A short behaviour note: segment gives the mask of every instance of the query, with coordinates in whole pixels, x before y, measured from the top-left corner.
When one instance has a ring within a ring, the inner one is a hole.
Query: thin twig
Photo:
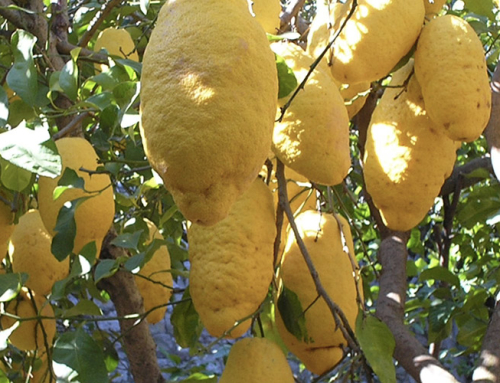
[[[110,0],[108,3],[104,4],[100,11],[97,13],[96,17],[91,24],[90,28],[84,33],[77,45],[83,48],[87,47],[88,44],[104,20],[108,17],[112,10],[122,2],[122,0]]]
[[[69,134],[74,130],[79,128],[81,123],[86,117],[91,116],[90,112],[85,111],[77,116],[73,119],[64,127],[59,131],[53,135],[53,139],[56,140],[61,138]]]

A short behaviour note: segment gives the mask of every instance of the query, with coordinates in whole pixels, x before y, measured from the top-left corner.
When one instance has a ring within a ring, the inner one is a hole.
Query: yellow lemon
[[[255,16],[256,20],[261,24],[265,32],[272,34],[276,34],[280,27],[280,22],[281,4],[280,0],[248,0],[251,4],[252,11]]]
[[[98,166],[98,156],[90,143],[83,138],[75,137],[68,137],[56,141],[56,145],[62,160],[63,171],[68,168],[74,170],[78,176],[84,180],[84,190],[77,188],[70,188],[66,190],[55,200],[52,196],[61,176],[54,178],[40,177],[39,182],[38,198],[40,215],[49,233],[54,236],[58,214],[61,208],[66,202],[75,200],[84,197],[91,197],[83,201],[75,210],[76,231],[73,252],[78,253],[86,243],[95,241],[97,248],[97,256],[99,256],[102,241],[112,224],[115,210],[113,189],[110,178],[107,174],[88,174],[95,171]]]
[[[307,310],[304,314],[305,324],[307,335],[307,341],[298,339],[288,331],[284,324],[281,314],[278,309],[277,316],[277,327],[285,345],[293,353],[303,362],[307,369],[316,374],[321,374],[334,367],[343,357],[342,347],[346,346],[346,341],[340,329],[336,328],[333,317],[324,299],[318,299],[318,293],[303,256],[298,246],[293,232],[289,231],[280,272],[280,276],[283,286],[295,293],[301,303],[302,308]],[[353,269],[353,265],[357,268],[351,233],[347,221],[341,216],[335,217],[331,215],[309,210],[298,215],[296,222],[301,237],[310,255],[322,284],[329,296],[342,310],[353,329],[358,311],[356,280],[359,271]],[[341,225],[341,232],[337,218]]]
[[[25,351],[40,349],[44,349],[46,345],[51,346],[56,332],[56,324],[55,319],[46,319],[38,320],[34,317],[40,316],[49,317],[54,317],[54,312],[49,302],[43,296],[27,290],[23,288],[16,298],[4,304],[5,311],[10,314],[30,320],[21,321],[19,326],[13,331],[9,338],[10,342],[20,350]],[[5,329],[14,325],[17,320],[1,314],[0,318],[2,326]]]
[[[140,292],[143,298],[145,311],[152,309],[157,306],[166,305],[169,301],[172,294],[172,275],[170,272],[170,255],[166,245],[161,245],[154,253],[152,257],[141,269],[135,277],[135,281]],[[155,238],[162,240],[164,239],[155,224],[148,219],[144,219],[149,230],[149,236],[146,245],[151,243]],[[153,324],[159,322],[164,318],[167,306],[155,309],[147,317],[148,322]]]
[[[4,259],[7,253],[9,239],[14,229],[13,220],[14,222],[14,214],[10,206],[2,201],[0,201],[0,262]]]
[[[292,383],[295,381],[290,367],[285,356],[279,346],[272,341],[265,338],[243,338],[235,343],[231,348],[228,357],[225,368],[218,383]]]
[[[27,273],[29,277],[25,285],[39,294],[46,295],[50,293],[54,283],[66,277],[69,272],[69,257],[60,263],[51,252],[52,237],[47,231],[40,216],[39,211],[33,209],[24,214],[20,219],[14,230],[9,243],[9,255],[11,262],[13,272],[17,273],[22,272]]]
[[[426,109],[430,118],[438,124],[452,140],[472,142],[481,135],[489,119],[491,110],[491,92],[484,51],[482,44],[474,30],[465,20],[453,15],[447,15],[431,20],[424,28],[418,42],[415,57],[415,73],[421,87]]]
[[[439,126],[429,118],[417,78],[412,74],[413,60],[395,73],[390,84],[391,88],[387,88],[372,116],[365,145],[364,174],[367,190],[371,196],[375,205],[379,209],[385,224],[392,230],[407,231],[419,224],[433,204],[445,180],[452,172],[456,156],[456,143],[447,137]],[[410,78],[406,89],[402,85]]]
[[[152,166],[162,177],[180,210],[189,221],[210,226],[225,218],[234,202],[251,184],[259,172],[267,156],[272,140],[272,132],[276,111],[278,88],[275,60],[263,29],[249,12],[247,0],[224,1],[208,0],[194,3],[187,0],[169,0],[164,4],[144,56],[141,97],[141,132],[146,153]]]
[[[327,56],[333,75],[339,82],[349,84],[375,81],[387,75],[396,65],[403,56],[409,52],[419,36],[424,19],[425,11],[422,0],[359,0],[352,16],[348,21]],[[324,32],[326,26],[322,26],[323,30],[310,48],[315,52],[315,56],[327,46],[329,40],[341,26],[349,13],[354,1],[350,0],[343,5],[334,7],[326,29],[328,33]]]
[[[272,148],[277,157],[287,166],[314,182],[327,185],[335,185],[341,183],[349,171],[350,166],[349,127],[349,117],[342,97],[332,78],[321,67],[317,67],[307,81],[304,87],[286,110],[282,120],[275,123]],[[285,59],[286,63],[294,72],[299,83],[305,78],[314,59],[295,44],[289,43],[273,43],[272,47],[273,51]],[[282,107],[290,96],[279,100]],[[280,108],[277,116],[281,114]]]
[[[208,332],[217,338],[233,327],[237,321],[247,319],[231,331],[228,337],[236,338],[244,334],[250,326],[251,320],[247,318],[256,311],[266,296],[274,273],[273,260],[273,247],[276,234],[273,198],[270,189],[258,177],[251,186],[234,204],[227,217],[215,225],[207,227],[193,223],[188,230],[189,254],[191,263],[190,280],[190,292],[194,306]]]
[[[130,59],[130,60],[139,61],[139,57],[136,50],[135,44],[131,36],[126,29],[109,27],[99,33],[94,46],[94,51],[99,52],[102,48],[106,49],[109,55],[113,56],[117,56]],[[107,67],[107,65],[100,65],[101,71],[104,71]]]

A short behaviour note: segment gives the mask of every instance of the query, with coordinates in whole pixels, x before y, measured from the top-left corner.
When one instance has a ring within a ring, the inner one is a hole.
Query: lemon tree
[[[0,383],[41,382],[119,383],[124,382],[278,382],[317,383],[352,381],[394,383],[410,378],[420,382],[500,382],[500,310],[499,299],[500,147],[500,7],[495,0],[368,0],[348,1],[316,0],[178,0],[94,3],[2,0],[0,16]]]

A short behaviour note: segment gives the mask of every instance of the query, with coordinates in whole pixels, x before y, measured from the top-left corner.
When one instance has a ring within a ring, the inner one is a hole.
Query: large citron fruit
[[[52,236],[48,232],[43,223],[38,210],[32,209],[20,217],[19,221],[14,230],[9,243],[9,255],[13,272],[18,273],[22,272],[27,273],[29,277],[25,285],[39,294],[45,295],[49,294],[55,282],[65,278],[69,272],[69,257],[62,262],[58,261],[51,251]]]
[[[439,126],[430,119],[425,107],[419,83],[416,77],[412,74],[413,60],[395,73],[389,85],[375,109],[368,129],[364,159],[364,174],[367,190],[371,196],[375,205],[380,211],[384,223],[392,230],[407,231],[419,224],[433,204],[445,180],[452,172],[456,156],[456,143],[447,137]],[[404,84],[409,78],[409,81],[405,89]]]
[[[53,194],[61,176],[54,178],[40,177],[39,184],[38,198],[40,215],[47,229],[51,235],[55,235],[55,229],[58,215],[61,208],[66,202],[89,197],[76,207],[75,213],[76,229],[76,236],[74,242],[73,252],[78,253],[87,243],[95,241],[97,248],[97,257],[99,255],[103,240],[113,221],[115,210],[113,190],[110,177],[104,173],[90,175],[87,171],[96,171],[98,164],[98,157],[92,146],[87,140],[77,137],[68,137],[56,141],[56,145],[62,160],[63,172],[67,169],[72,169],[78,176],[84,180],[84,189],[78,188],[68,188],[54,201]]]
[[[286,328],[282,317],[283,313],[278,310],[276,318],[277,328],[286,347],[299,358],[309,370],[316,374],[322,374],[335,366],[343,358],[343,349],[347,343],[340,329],[336,327],[332,314],[323,298],[319,298],[314,282],[296,240],[294,233],[290,230],[288,236],[280,272],[280,279],[284,287],[296,294],[303,308],[306,332],[305,337],[300,340]],[[308,251],[323,286],[330,298],[338,305],[345,315],[351,328],[354,327],[358,309],[357,291],[362,294],[361,288],[357,289],[358,270],[353,270],[353,265],[357,267],[349,225],[344,218],[309,210],[298,215],[296,222],[300,235]],[[349,254],[344,250],[343,242],[348,246]],[[340,221],[342,231],[339,226]]]
[[[434,19],[425,26],[419,39],[415,56],[415,73],[421,86],[426,109],[430,118],[438,124],[451,139],[470,142],[478,138],[485,128],[490,116],[491,108],[491,92],[484,51],[482,44],[473,28],[465,20],[453,15],[446,15]]]
[[[135,281],[142,296],[145,312],[155,308],[147,317],[148,322],[153,324],[159,322],[164,318],[168,303],[172,294],[172,275],[170,271],[170,265],[171,263],[169,251],[166,245],[161,245],[153,254],[152,258],[144,265],[135,277]],[[146,245],[150,244],[154,239],[165,240],[154,223],[147,219],[144,219],[149,231]]]
[[[14,218],[14,214],[10,206],[2,201],[0,201],[0,262],[4,259],[7,253],[9,239],[14,229],[14,223],[13,225]]]
[[[139,61],[139,57],[135,49],[135,44],[131,36],[126,29],[109,27],[99,33],[94,46],[94,50],[98,51],[102,49],[106,49],[109,55],[125,58],[135,61]],[[108,67],[105,65],[101,65],[101,70],[104,70]]]
[[[163,179],[166,187],[171,193],[180,210],[188,220],[199,224],[212,225],[224,218],[237,198],[248,188],[259,172],[270,148],[277,103],[278,86],[275,59],[263,29],[250,13],[246,0],[217,1],[207,0],[196,2],[185,0],[168,0],[161,9],[157,24],[144,54],[141,95],[141,132],[147,156],[151,164]]]
[[[274,128],[272,149],[276,156],[287,166],[314,182],[326,185],[335,185],[341,183],[348,173],[351,163],[350,158],[349,135],[349,117],[342,97],[336,84],[328,73],[318,66],[313,72],[305,84],[304,89],[299,92],[286,111],[281,121],[277,121]],[[295,44],[289,43],[273,43],[272,47],[273,51],[285,59],[286,63],[293,71],[299,83],[305,78],[314,59]],[[285,105],[291,96],[280,99],[280,106]],[[282,111],[278,109],[278,117]]]
[[[211,335],[218,337],[231,330],[227,336],[235,338],[244,334],[250,326],[251,320],[247,318],[256,311],[266,296],[274,272],[273,257],[273,246],[276,233],[275,222],[275,214],[272,194],[269,188],[261,179],[257,178],[250,187],[234,204],[227,217],[215,225],[207,227],[193,223],[188,231],[189,249],[189,256],[191,264],[190,279],[190,292],[194,306],[203,324]],[[244,319],[246,320],[233,329],[236,322]]]
[[[356,8],[351,18],[346,22],[345,27],[340,34],[327,57],[331,64],[332,75],[340,82],[350,84],[375,81],[385,76],[394,68],[401,58],[409,52],[419,36],[424,19],[425,12],[423,0],[358,0]],[[309,48],[314,51],[316,56],[327,46],[328,42],[341,26],[350,12],[353,2],[349,0],[342,6],[335,6],[329,22],[333,27],[329,29],[328,38],[320,38]]]
[[[12,333],[9,338],[10,341],[14,346],[23,351],[44,349],[46,345],[51,346],[56,332],[56,324],[55,319],[28,319],[30,320],[21,321],[19,325]],[[5,311],[10,314],[15,315],[21,318],[34,318],[38,316],[49,317],[54,317],[54,312],[51,305],[43,296],[27,289],[23,288],[16,298],[4,304]],[[17,320],[1,314],[0,318],[2,326],[5,329],[14,325]]]
[[[280,22],[281,4],[280,0],[248,0],[251,5],[252,11],[256,19],[262,26],[266,33],[273,34],[277,34],[280,27]]]
[[[277,344],[270,340],[265,338],[243,338],[235,343],[231,348],[228,357],[225,368],[218,383],[291,383],[295,382],[291,369],[283,352]]]

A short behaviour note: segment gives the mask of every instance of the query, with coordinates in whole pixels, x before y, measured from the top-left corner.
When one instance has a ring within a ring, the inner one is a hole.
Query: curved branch
[[[290,24],[292,19],[297,16],[297,15],[302,8],[306,2],[306,0],[293,0],[287,7],[280,17],[281,23],[280,30],[282,30],[289,24]]]
[[[137,318],[129,319],[119,319],[120,327],[123,338],[124,348],[130,363],[131,371],[134,377],[134,381],[138,383],[164,383],[165,381],[161,373],[156,354],[156,346],[150,332],[148,322],[144,321],[137,322]],[[137,288],[133,275],[128,272],[120,270],[112,276],[99,282],[99,287],[105,289],[109,294],[115,306],[118,316],[124,318],[128,315],[139,313],[144,314],[143,300]],[[125,249],[111,245],[111,241],[115,238],[117,234],[114,230],[110,231],[105,239],[101,253],[101,259],[116,259],[127,255]]]
[[[99,27],[114,8],[120,4],[124,0],[111,0],[105,4],[99,12],[97,18],[95,18],[92,24],[89,29],[85,32],[78,43],[78,47],[79,46],[83,48],[86,47],[96,32]]]
[[[473,383],[496,383],[500,382],[500,294],[497,297],[495,308],[485,335],[478,363],[478,365],[473,374]]]
[[[484,169],[493,174],[493,169],[491,159],[490,157],[479,157],[461,166],[455,167],[450,177],[444,183],[439,194],[441,196],[445,196],[455,192],[455,191],[464,189],[484,180],[482,177],[466,177],[471,173],[479,169]]]
[[[23,29],[30,29],[32,20],[25,15],[24,16],[22,11],[11,9],[6,9],[10,6],[16,6],[11,0],[0,0],[0,15],[2,16],[11,23],[18,28]]]
[[[459,383],[456,379],[433,357],[426,350],[404,324],[405,305],[407,284],[406,280],[407,276],[406,271],[407,253],[406,244],[408,233],[393,232],[381,242],[378,255],[382,268],[380,280],[380,290],[376,313],[377,317],[387,325],[393,334],[396,344],[394,357],[411,376],[419,383]]]

